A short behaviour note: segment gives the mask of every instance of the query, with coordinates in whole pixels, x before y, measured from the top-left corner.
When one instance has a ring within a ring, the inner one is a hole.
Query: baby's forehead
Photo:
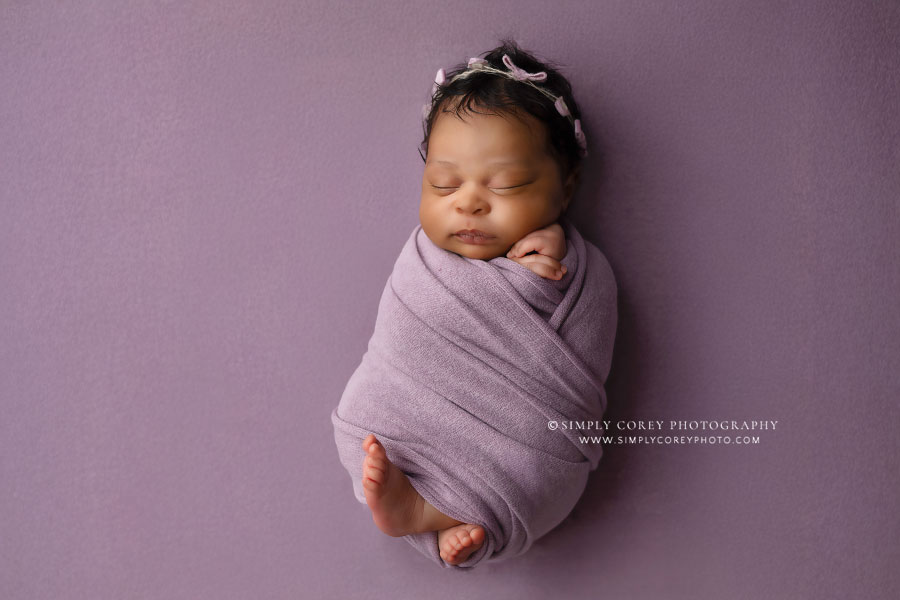
[[[478,157],[480,162],[505,160],[509,162],[518,162],[520,166],[531,167],[544,162],[548,157],[546,139],[542,126],[538,129],[522,121],[494,116],[468,116],[459,119],[454,115],[443,115],[433,128],[428,143],[429,156],[435,154],[453,161],[455,157]]]

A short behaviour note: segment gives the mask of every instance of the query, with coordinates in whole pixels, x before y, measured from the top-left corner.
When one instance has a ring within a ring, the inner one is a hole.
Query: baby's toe
[[[371,459],[371,457],[367,457],[364,462],[363,474],[365,479],[373,480],[375,483],[382,484],[386,480],[387,474],[387,465],[379,462],[375,459]]]
[[[375,436],[376,435],[369,433],[363,441],[362,447],[368,456],[386,456],[385,451]]]
[[[485,532],[484,528],[479,525],[474,526],[469,533],[472,540],[474,544],[479,544],[483,542],[485,537]]]
[[[367,457],[374,459],[386,460],[386,453],[384,449],[378,442],[373,442],[368,448],[367,453]]]
[[[451,558],[456,555],[456,549],[454,546],[454,536],[450,535],[444,541],[441,548],[442,552],[446,555]]]
[[[384,472],[386,472],[388,467],[386,459],[375,456],[370,455],[365,458],[365,463],[367,468],[374,469]]]

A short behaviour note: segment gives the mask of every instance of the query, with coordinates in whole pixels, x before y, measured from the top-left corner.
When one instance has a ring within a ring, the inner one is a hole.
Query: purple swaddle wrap
[[[451,565],[440,559],[435,530],[402,537],[441,566],[462,568],[518,556],[567,517],[583,492],[590,472],[597,468],[603,450],[599,444],[581,444],[578,436],[603,434],[598,428],[548,428],[548,421],[600,421],[606,408],[605,383],[611,363],[617,320],[617,288],[611,267],[598,248],[584,239],[564,215],[558,221],[566,233],[567,253],[562,262],[568,271],[560,281],[545,279],[504,256],[486,261],[464,257],[436,246],[418,224],[403,247],[382,294],[374,330],[368,348],[331,415],[340,460],[352,478],[356,499],[366,503],[362,485],[363,439],[373,432],[394,464],[408,476],[413,487],[438,510],[459,521],[483,525],[486,535],[483,545],[460,565]]]

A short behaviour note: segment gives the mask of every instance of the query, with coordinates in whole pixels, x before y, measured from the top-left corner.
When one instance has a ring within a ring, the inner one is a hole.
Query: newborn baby
[[[353,477],[357,498],[366,502],[376,526],[388,536],[401,536],[444,566],[471,566],[481,560],[518,555],[566,516],[582,493],[588,472],[596,468],[601,449],[578,440],[578,430],[557,430],[548,423],[601,418],[606,403],[603,391],[615,328],[615,285],[611,270],[599,250],[583,239],[565,216],[581,169],[574,141],[551,136],[547,122],[516,106],[464,105],[458,96],[449,95],[432,110],[425,142],[427,151],[419,209],[420,224],[405,245],[382,295],[375,331],[362,364],[353,375],[332,418],[342,462]],[[517,81],[489,76],[488,80],[521,86]],[[561,128],[569,123],[564,118],[554,125]]]

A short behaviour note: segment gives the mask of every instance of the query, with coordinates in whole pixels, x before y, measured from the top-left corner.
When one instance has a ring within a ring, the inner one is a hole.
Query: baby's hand
[[[560,262],[565,256],[567,252],[567,246],[563,229],[557,222],[546,227],[530,233],[515,243],[507,254],[507,258],[521,264],[540,276],[545,278],[559,280],[565,275],[565,269]],[[526,254],[535,250],[537,254]]]

